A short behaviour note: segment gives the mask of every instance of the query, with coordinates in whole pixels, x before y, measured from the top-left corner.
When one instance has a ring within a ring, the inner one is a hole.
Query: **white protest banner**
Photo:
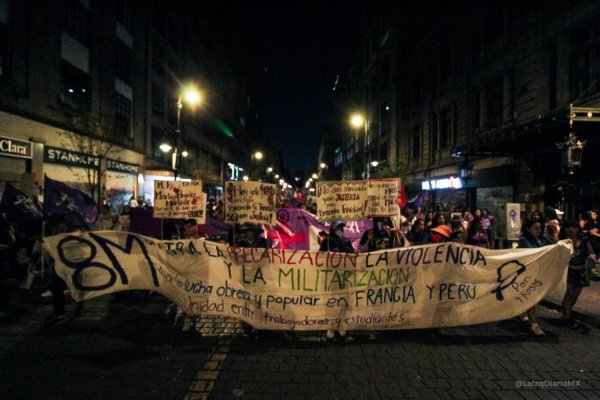
[[[400,192],[401,183],[400,178],[387,178],[383,179],[371,179],[367,181],[367,192],[368,196],[367,211],[367,217],[379,217],[396,216],[399,212],[399,206],[397,202]]]
[[[152,290],[163,294],[177,304],[188,314],[206,314],[240,319],[260,329],[287,330],[313,330],[336,329],[351,330],[398,329],[457,326],[482,323],[511,318],[524,312],[539,302],[565,279],[565,273],[572,249],[570,242],[563,241],[555,245],[532,249],[489,250],[457,243],[432,244],[362,254],[246,248],[234,248],[201,239],[194,240],[162,241],[121,231],[102,231],[45,237],[44,247],[54,259],[57,274],[67,283],[73,297],[78,301],[122,290]]]
[[[201,218],[205,213],[205,203],[202,196],[202,183],[200,180],[186,181],[162,181],[156,180],[154,183],[153,218]]]
[[[366,212],[367,204],[367,186],[366,181],[332,181],[328,182],[316,182],[317,204],[317,212],[316,216],[318,221],[351,220],[362,220],[367,218]]]
[[[276,223],[276,185],[267,183],[247,181],[231,181],[225,183],[225,200],[224,204],[225,218],[225,222],[238,223],[250,222],[251,223],[272,225]]]

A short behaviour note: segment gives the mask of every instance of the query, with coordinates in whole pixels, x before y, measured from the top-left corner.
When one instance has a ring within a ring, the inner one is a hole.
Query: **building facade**
[[[598,187],[600,173],[595,156],[600,140],[597,134],[596,112],[600,104],[600,31],[596,26],[600,13],[600,2],[535,2],[524,4],[506,1],[466,4],[460,2],[442,6],[405,9],[394,3],[381,4],[381,12],[369,29],[358,57],[344,80],[338,113],[337,141],[324,150],[324,157],[334,161],[340,179],[363,178],[367,162],[374,159],[402,163],[404,171],[404,184],[409,196],[428,191],[426,207],[446,212],[487,207],[492,213],[502,216],[507,203],[519,203],[523,213],[549,205],[566,210],[568,216],[577,217],[580,212],[600,206]],[[567,161],[566,153],[577,156],[577,150],[564,144],[570,132],[585,143],[580,166]],[[363,109],[368,121],[359,133],[344,125],[353,109]],[[587,112],[587,117],[577,118],[570,129],[571,105]]]
[[[229,176],[229,164],[242,165],[247,162],[253,135],[259,135],[256,88],[247,84],[249,71],[230,67],[224,59],[234,52],[223,43],[225,36],[211,35],[211,25],[203,20],[202,13],[188,13],[176,3],[157,2],[76,0],[40,1],[27,2],[0,0],[0,134],[0,187],[9,181],[28,194],[41,194],[44,175],[80,188],[100,201],[119,207],[134,196],[151,200],[154,179],[173,179],[171,154],[160,152],[159,145],[163,140],[180,141],[180,151],[186,150],[189,157],[181,159],[176,172],[183,178],[202,179],[208,194],[218,194],[224,178]],[[178,118],[177,102],[183,87],[193,82],[201,91],[205,103],[194,109],[184,103]]]

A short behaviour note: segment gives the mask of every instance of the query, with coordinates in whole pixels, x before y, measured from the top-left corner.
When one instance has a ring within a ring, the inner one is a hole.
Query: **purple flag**
[[[33,198],[26,195],[7,182],[0,206],[0,212],[4,213],[8,221],[14,226],[16,234],[23,238],[30,238],[33,236],[41,234],[42,228],[43,214],[40,206]]]
[[[200,231],[207,237],[211,237],[221,235],[226,235],[230,230],[232,225],[228,223],[219,220],[208,215],[206,217],[206,223],[201,227]]]
[[[71,227],[82,226],[86,227],[96,221],[98,210],[97,205],[90,196],[61,182],[53,180],[45,176],[44,183],[44,215],[47,217],[54,215],[63,215],[67,220]]]
[[[153,217],[153,207],[134,207],[130,209],[130,226],[129,230],[132,232],[154,237],[160,238],[162,233],[161,219]]]

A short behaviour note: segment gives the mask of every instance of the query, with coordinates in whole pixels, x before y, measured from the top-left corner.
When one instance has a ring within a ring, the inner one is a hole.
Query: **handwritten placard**
[[[44,247],[55,261],[55,271],[67,284],[73,297],[78,301],[124,290],[151,290],[164,294],[190,315],[206,314],[240,319],[260,329],[293,330],[314,330],[337,329],[349,330],[404,329],[468,325],[507,319],[525,312],[566,282],[566,272],[572,249],[570,242],[564,241],[540,248],[491,250],[457,243],[445,243],[392,249],[364,254],[254,248],[235,248],[202,239],[165,241],[121,231],[70,233],[44,238]]]
[[[153,218],[202,218],[205,213],[205,203],[202,196],[202,184],[200,180],[188,181],[160,181],[154,181],[154,199]]]
[[[276,223],[276,185],[267,183],[247,181],[233,181],[225,183],[225,201],[224,205],[225,213],[225,221],[233,223],[242,223],[246,222],[271,225]]]
[[[367,212],[367,216],[372,217],[379,217],[394,216],[398,215],[399,209],[397,202],[400,191],[400,178],[387,178],[385,179],[372,179],[367,181],[367,191],[368,195]]]
[[[366,219],[367,199],[368,194],[366,181],[332,181],[328,182],[319,182],[316,184],[317,198],[317,220],[322,221],[347,220],[359,220]]]

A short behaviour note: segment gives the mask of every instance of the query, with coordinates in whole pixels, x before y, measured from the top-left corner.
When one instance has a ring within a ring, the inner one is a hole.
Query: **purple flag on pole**
[[[61,182],[53,180],[45,176],[44,181],[44,215],[47,217],[54,215],[63,215],[67,220],[71,227],[82,226],[86,227],[96,221],[98,210],[97,205],[90,196]]]
[[[23,238],[30,237],[41,234],[42,228],[43,214],[40,205],[31,197],[24,194],[9,183],[7,183],[2,198],[0,205],[0,212],[4,213],[8,221],[14,226],[16,234]]]

